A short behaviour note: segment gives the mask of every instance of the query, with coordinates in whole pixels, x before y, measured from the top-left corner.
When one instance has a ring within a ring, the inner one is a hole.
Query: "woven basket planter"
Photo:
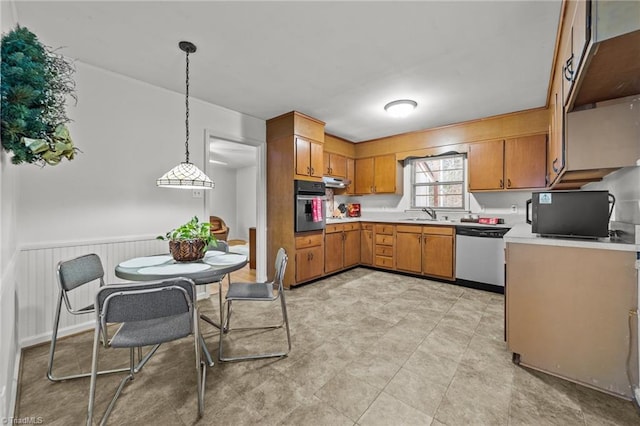
[[[198,239],[194,239],[192,240],[179,240],[169,241],[169,245],[170,253],[176,262],[191,262],[199,260],[203,258],[205,254],[205,241]]]

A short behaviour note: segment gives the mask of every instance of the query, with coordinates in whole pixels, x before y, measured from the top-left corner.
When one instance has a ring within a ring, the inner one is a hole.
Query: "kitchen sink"
[[[405,220],[410,221],[429,222],[453,222],[453,220],[443,219],[423,218],[417,217],[413,217],[411,218],[406,218],[401,220]]]

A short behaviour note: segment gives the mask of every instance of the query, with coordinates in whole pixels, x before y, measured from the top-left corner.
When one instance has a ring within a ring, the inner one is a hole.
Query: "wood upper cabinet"
[[[323,144],[312,140],[299,137],[295,137],[295,170],[296,178],[303,179],[311,177],[321,179],[323,175]]]
[[[422,249],[421,245],[422,237],[422,226],[401,225],[397,225],[396,230],[396,269],[402,271],[417,273],[422,273]]]
[[[431,275],[451,280],[455,279],[455,228],[442,226],[426,226],[423,228],[422,243],[422,272],[426,275]]]
[[[535,135],[531,136],[505,140],[504,160],[505,162],[504,171],[506,189],[539,188],[545,187],[547,135]]]
[[[468,174],[469,182],[468,186],[470,191],[479,190],[496,190],[504,188],[504,174],[503,170],[504,160],[504,140],[493,141],[470,144],[468,150]]]
[[[547,186],[552,185],[563,170],[565,165],[564,133],[564,112],[562,86],[562,74],[558,71],[554,76],[550,98],[549,111],[550,115],[549,134],[547,149]]]
[[[362,223],[361,235],[360,254],[360,263],[366,265],[372,265],[373,263],[374,244],[373,231],[373,224],[369,223]]]
[[[402,194],[402,169],[397,161],[394,154],[360,159],[355,159],[355,194],[376,194],[391,193]]]
[[[355,160],[351,158],[346,158],[346,178],[351,182],[345,190],[345,194],[355,194]]]
[[[546,186],[546,134],[532,136],[470,144],[468,154],[469,190],[491,190],[537,188]]]
[[[327,152],[324,152],[323,159],[323,164],[324,166],[323,171],[324,176],[344,177],[343,178],[347,176],[347,161],[345,157],[341,155]]]
[[[575,83],[578,77],[578,73],[590,36],[590,29],[587,25],[587,18],[589,11],[590,2],[582,0],[571,0],[567,2],[565,19],[566,25],[562,30],[562,41],[560,47],[560,60],[557,66],[561,68],[563,79],[563,106],[568,104]]]

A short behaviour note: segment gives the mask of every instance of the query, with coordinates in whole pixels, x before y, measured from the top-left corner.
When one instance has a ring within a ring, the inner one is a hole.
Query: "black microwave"
[[[534,192],[531,199],[526,202],[526,222],[532,225],[532,232],[544,236],[587,238],[601,238],[608,237],[609,220],[615,203],[615,198],[607,191],[554,191]]]

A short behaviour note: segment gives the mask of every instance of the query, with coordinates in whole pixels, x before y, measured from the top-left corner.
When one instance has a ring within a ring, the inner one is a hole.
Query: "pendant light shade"
[[[196,52],[196,47],[193,43],[186,41],[179,42],[179,48],[186,53],[186,90],[185,95],[186,115],[185,124],[186,128],[185,151],[186,160],[169,171],[156,181],[158,187],[189,189],[209,189],[214,188],[215,185],[207,175],[196,166],[189,162],[189,66],[189,54]]]

